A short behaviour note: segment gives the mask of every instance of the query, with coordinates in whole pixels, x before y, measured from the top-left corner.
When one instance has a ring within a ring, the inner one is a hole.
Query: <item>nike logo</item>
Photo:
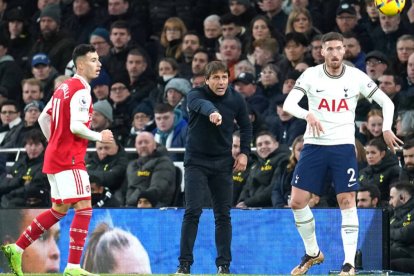
[[[352,187],[358,183],[356,182],[352,183],[348,183],[348,187]]]
[[[324,91],[325,90],[320,90],[316,89],[316,92],[319,93]]]

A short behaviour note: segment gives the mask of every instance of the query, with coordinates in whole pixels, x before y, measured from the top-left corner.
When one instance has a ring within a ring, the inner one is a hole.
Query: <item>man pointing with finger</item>
[[[185,192],[186,208],[182,224],[181,234],[179,263],[177,274],[190,274],[190,267],[193,263],[193,249],[197,233],[199,218],[202,212],[203,197],[209,188],[211,194],[216,227],[215,238],[218,255],[216,259],[216,264],[219,274],[228,274],[231,260],[231,249],[232,230],[230,214],[230,209],[232,205],[232,171],[242,171],[246,169],[252,136],[252,130],[244,98],[228,86],[229,78],[229,72],[226,65],[218,61],[214,61],[207,64],[205,68],[205,86],[192,89],[187,96],[187,101],[189,113],[189,121],[185,156],[184,160],[185,174]],[[234,130],[234,121],[238,125],[240,132],[240,152],[235,160],[232,156],[232,134]]]

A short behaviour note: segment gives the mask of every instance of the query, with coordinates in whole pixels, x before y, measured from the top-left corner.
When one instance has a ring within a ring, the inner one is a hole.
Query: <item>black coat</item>
[[[394,209],[394,213],[390,221],[390,247],[391,259],[397,258],[401,257],[402,252],[406,253],[406,257],[414,258],[414,221],[413,223],[414,215],[414,197],[413,197],[403,205],[399,206]]]

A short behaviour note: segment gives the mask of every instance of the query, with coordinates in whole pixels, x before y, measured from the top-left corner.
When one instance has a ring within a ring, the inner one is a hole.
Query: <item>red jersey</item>
[[[71,121],[75,120],[84,123],[89,129],[93,110],[90,86],[82,77],[75,75],[74,77],[62,83],[55,91],[51,99],[45,108],[47,108],[46,112],[50,115],[50,138],[45,153],[44,159],[43,172],[47,174],[53,174],[67,170],[79,169],[86,170],[85,161],[85,157],[88,140],[75,135],[70,130]]]

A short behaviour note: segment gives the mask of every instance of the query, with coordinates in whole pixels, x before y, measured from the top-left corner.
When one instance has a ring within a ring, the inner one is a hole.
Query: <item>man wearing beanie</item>
[[[99,27],[92,31],[89,39],[89,43],[95,47],[98,54],[101,57],[108,55],[111,47],[111,42],[109,36],[109,32],[105,28]]]
[[[72,52],[75,46],[75,42],[70,35],[60,30],[61,18],[61,12],[59,4],[49,4],[41,11],[39,19],[40,32],[40,36],[31,49],[31,56],[39,52],[43,52],[48,55],[52,66],[56,68],[60,74],[63,74],[67,64],[71,59]]]
[[[105,129],[109,129],[113,120],[113,111],[112,107],[108,101],[106,100],[100,100],[102,101],[97,101],[93,106],[94,111],[93,109],[91,124],[91,129],[95,130],[95,131],[99,132]]]
[[[191,86],[187,79],[179,78],[172,78],[166,85],[164,89],[164,98],[167,103],[177,110],[180,110],[183,116],[187,121],[188,115],[186,107],[186,97],[187,93],[191,90]]]

